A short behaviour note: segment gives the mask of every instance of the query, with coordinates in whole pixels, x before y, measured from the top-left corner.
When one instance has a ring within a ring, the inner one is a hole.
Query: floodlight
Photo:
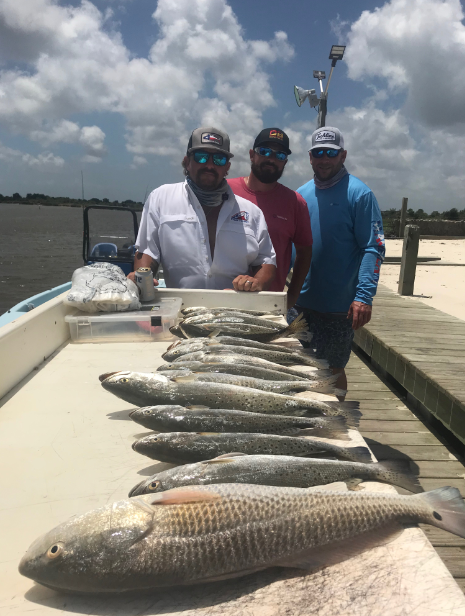
[[[329,59],[334,60],[342,60],[346,46],[338,45],[333,45],[330,52]]]
[[[314,70],[313,73],[313,77],[319,80],[325,79],[326,77],[325,71],[320,71]]]
[[[298,105],[300,107],[304,101],[308,98],[311,107],[315,107],[319,104],[319,100],[315,93],[315,89],[307,90],[300,87],[296,86],[295,85],[294,90],[295,98]]]

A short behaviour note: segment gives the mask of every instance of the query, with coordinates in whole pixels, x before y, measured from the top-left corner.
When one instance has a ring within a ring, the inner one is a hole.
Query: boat
[[[201,616],[205,611],[230,616],[245,613],[255,616],[277,616],[284,613],[317,614],[321,608],[329,616],[352,613],[364,616],[406,614],[465,614],[465,600],[462,593],[422,531],[416,527],[408,529],[392,543],[313,575],[301,575],[293,571],[269,570],[254,576],[201,587],[164,589],[151,596],[105,597],[66,596],[34,584],[19,574],[17,568],[20,559],[33,540],[67,518],[126,497],[130,488],[142,478],[167,466],[143,459],[130,445],[140,434],[141,426],[128,420],[128,404],[105,391],[100,385],[99,374],[124,369],[150,372],[163,362],[161,355],[171,341],[165,338],[149,342],[100,342],[72,343],[66,318],[75,311],[63,302],[69,283],[28,300],[35,307],[16,311],[14,319],[0,327],[0,450],[2,473],[1,542],[2,552],[0,604],[7,614],[25,614],[34,611],[42,616],[73,613],[92,613],[128,616],[145,613]],[[226,306],[278,311],[284,316],[286,309],[286,294],[266,292],[255,294],[226,291],[156,288],[156,300],[179,298],[181,306]],[[375,490],[394,491],[390,485],[373,484]],[[354,431],[353,444],[364,444],[362,436]]]

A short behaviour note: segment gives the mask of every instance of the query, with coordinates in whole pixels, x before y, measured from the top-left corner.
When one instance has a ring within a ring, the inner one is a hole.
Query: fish
[[[304,488],[338,482],[345,482],[349,490],[359,490],[361,481],[377,481],[398,486],[414,493],[423,492],[417,478],[408,472],[408,462],[397,460],[379,463],[366,464],[355,462],[286,456],[254,455],[226,455],[209,460],[176,467],[163,471],[143,480],[130,490],[129,497],[166,491],[181,486],[214,484],[219,483],[237,483]]]
[[[150,434],[135,441],[132,445],[133,450],[152,459],[167,463],[184,464],[206,460],[233,452],[258,455],[279,455],[310,457],[334,457],[338,459],[367,463],[371,462],[371,454],[367,447],[362,446],[350,447],[342,447],[329,443],[308,438],[256,433],[220,433],[198,432],[171,432],[167,433]]]
[[[221,307],[209,308],[200,306],[198,307],[193,307],[182,309],[181,313],[186,316],[190,316],[197,313],[210,312],[222,312],[239,311],[245,314],[256,316],[275,315],[282,315],[279,309],[271,311],[266,311],[250,310],[227,307]]]
[[[335,387],[334,383],[338,380],[338,375],[334,375],[323,381],[314,380],[292,381],[274,381],[264,380],[248,376],[242,376],[220,373],[197,373],[184,370],[172,371],[171,370],[158,372],[177,383],[184,382],[194,382],[198,381],[202,382],[221,383],[251,388],[266,391],[280,393],[293,393],[305,391],[312,391],[339,396],[344,396],[346,391]]]
[[[28,549],[19,564],[19,573],[53,590],[70,593],[117,593],[152,590],[160,587],[189,585],[238,577],[276,566],[297,568],[313,571],[345,560],[376,546],[385,544],[399,536],[405,525],[424,523],[465,538],[465,506],[457,488],[445,487],[420,494],[407,495],[344,491],[333,492],[323,487],[309,489],[241,484],[216,484],[176,488],[168,491],[118,501],[74,517],[39,537]]]
[[[261,365],[260,366],[242,363],[216,363],[212,362],[208,363],[199,361],[181,361],[183,358],[174,362],[158,366],[157,371],[164,373],[168,371],[177,371],[181,370],[197,372],[214,372],[235,375],[250,376],[261,379],[276,381],[286,381],[319,380],[325,382],[334,376],[330,370],[316,370],[309,372],[299,372],[299,376],[275,369],[269,369]],[[277,368],[282,368],[278,364]]]
[[[215,383],[194,382],[190,383],[174,383],[159,373],[119,372],[110,374],[100,382],[102,387],[120,398],[138,407],[152,405],[168,405],[175,404],[186,407],[199,405],[211,408],[222,408],[272,414],[348,416],[359,417],[358,402],[334,402],[295,397],[238,386]]]
[[[210,313],[203,313],[202,315],[194,316],[189,316],[181,321],[181,325],[212,323],[227,324],[243,324],[254,325],[272,330],[283,330],[283,323],[261,317],[255,317],[239,312],[230,311],[216,314]]]
[[[271,330],[267,327],[242,323],[236,323],[234,326],[232,323],[224,324],[216,323],[188,324],[180,323],[179,326],[186,337],[206,337],[215,332],[223,332],[228,335],[252,339],[261,342],[269,342],[275,339],[283,337],[296,337],[300,339],[308,340],[308,325],[301,314],[289,325],[284,325],[280,328]]]
[[[173,361],[184,355],[188,355],[195,352],[202,352],[206,354],[217,354],[224,353],[237,355],[241,354],[257,358],[265,359],[277,364],[304,365],[321,369],[328,369],[329,365],[328,361],[323,359],[318,359],[307,354],[281,352],[278,350],[267,350],[237,346],[216,344],[212,342],[208,345],[188,345],[179,347],[169,350],[162,354],[162,358],[166,361]]]
[[[278,415],[268,415],[228,409],[209,409],[205,407],[182,407],[178,405],[160,405],[137,409],[131,412],[129,416],[135,422],[151,430],[162,432],[225,432],[273,434],[293,436],[303,435],[342,440],[348,440],[347,429],[353,425],[343,417],[294,417]]]
[[[252,340],[236,337],[218,335],[218,336],[196,339],[191,338],[183,340],[178,340],[171,344],[168,348],[168,351],[176,347],[198,344],[202,344],[207,346],[214,342],[225,345],[236,345],[273,351],[278,351],[290,353],[298,352],[297,353],[309,354],[305,349],[299,349],[299,350],[280,344],[274,342],[270,343],[263,343]]]
[[[278,371],[298,377],[302,380],[308,374],[300,370],[257,357],[250,356],[243,354],[221,353],[215,354],[206,353],[203,351],[197,351],[179,357],[172,362],[175,363],[189,361],[195,361],[207,363],[241,364],[245,364],[253,366],[257,366]]]

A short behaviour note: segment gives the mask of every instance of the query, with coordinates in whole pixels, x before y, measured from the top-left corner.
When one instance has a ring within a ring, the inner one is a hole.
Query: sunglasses
[[[193,155],[196,163],[202,164],[206,164],[211,156],[213,161],[214,165],[219,166],[224,166],[228,161],[228,157],[223,154],[212,153],[199,151],[195,151]]]
[[[319,149],[317,150],[311,150],[312,157],[317,158],[317,159],[322,158],[325,153],[326,153],[327,157],[331,158],[335,158],[339,155],[340,151],[341,150],[329,149]]]
[[[261,156],[264,156],[269,157],[273,154],[275,155],[276,159],[280,161],[284,161],[287,160],[288,156],[285,152],[273,150],[273,149],[265,147],[257,147],[253,150]]]

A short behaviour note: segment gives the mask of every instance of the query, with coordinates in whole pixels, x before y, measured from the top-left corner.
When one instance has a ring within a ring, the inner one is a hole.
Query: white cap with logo
[[[323,147],[334,149],[344,149],[344,139],[342,134],[338,128],[328,126],[317,129],[312,135],[312,145],[309,151]]]

